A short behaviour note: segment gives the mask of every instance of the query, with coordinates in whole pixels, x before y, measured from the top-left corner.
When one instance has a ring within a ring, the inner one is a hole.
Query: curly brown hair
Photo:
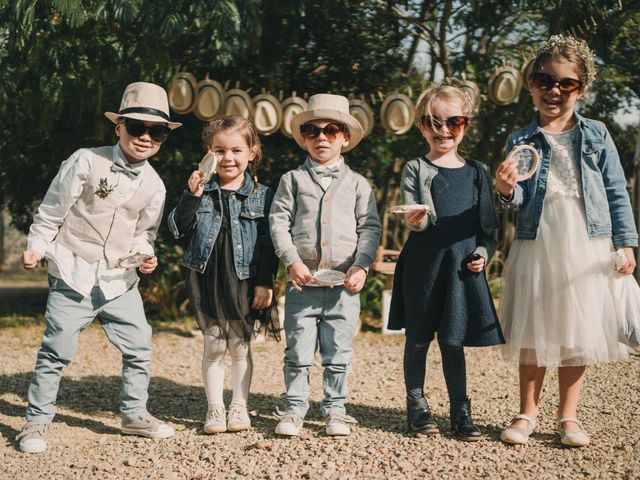
[[[223,131],[237,131],[245,140],[248,146],[255,154],[254,159],[249,162],[247,167],[254,183],[254,191],[258,186],[257,169],[262,159],[262,149],[257,131],[253,123],[239,115],[226,115],[217,117],[210,121],[204,126],[201,137],[203,148],[209,150],[213,142],[215,135]]]

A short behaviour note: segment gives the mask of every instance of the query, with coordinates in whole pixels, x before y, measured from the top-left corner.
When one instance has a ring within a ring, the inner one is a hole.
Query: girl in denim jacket
[[[407,399],[407,420],[409,429],[422,434],[438,433],[439,428],[432,415],[424,395],[424,386],[427,354],[430,343],[436,335],[442,358],[442,365],[450,402],[450,421],[453,435],[462,440],[475,441],[482,438],[481,432],[472,421],[470,401],[467,396],[465,346],[487,346],[504,343],[484,270],[495,249],[495,234],[498,228],[491,177],[487,166],[474,160],[464,160],[457,150],[469,128],[474,106],[468,94],[453,86],[432,88],[417,107],[416,124],[430,147],[426,155],[409,161],[404,167],[401,184],[403,200],[405,204],[426,204],[432,211],[419,210],[405,213],[405,220],[412,231],[398,259],[395,273],[389,320],[389,329],[405,328],[404,375]]]
[[[238,116],[226,116],[211,121],[203,130],[203,145],[217,156],[218,161],[215,175],[205,184],[205,173],[195,170],[188,179],[188,186],[168,219],[170,229],[177,239],[188,235],[188,243],[182,263],[187,269],[186,279],[188,296],[198,324],[204,335],[204,349],[202,372],[208,406],[204,430],[207,434],[250,429],[250,420],[246,409],[252,374],[252,362],[250,344],[256,318],[264,321],[271,316],[274,279],[277,271],[278,261],[269,235],[268,214],[273,195],[271,190],[256,181],[256,169],[261,157],[261,148],[255,127],[248,121]],[[223,401],[224,369],[224,358],[226,350],[230,352],[233,396],[227,418]]]
[[[626,350],[618,341],[617,316],[621,315],[621,302],[616,301],[614,290],[615,276],[632,274],[636,264],[632,248],[636,246],[638,237],[626,188],[626,182],[616,148],[603,123],[581,117],[575,111],[576,102],[588,91],[588,84],[595,76],[594,55],[584,42],[555,34],[543,45],[534,61],[528,84],[537,113],[530,125],[510,135],[507,151],[518,145],[531,143],[541,155],[541,166],[530,179],[516,182],[516,165],[507,159],[496,171],[496,185],[501,200],[506,206],[519,209],[516,240],[511,247],[503,274],[504,287],[501,299],[500,317],[507,342],[504,352],[506,358],[519,362],[520,390],[520,411],[500,437],[504,442],[515,444],[525,443],[534,429],[539,397],[547,367],[557,367],[559,385],[558,430],[562,444],[577,447],[589,444],[589,437],[577,419],[577,406],[584,379],[586,365],[628,358]],[[626,258],[616,274],[612,269],[611,251],[622,248]]]

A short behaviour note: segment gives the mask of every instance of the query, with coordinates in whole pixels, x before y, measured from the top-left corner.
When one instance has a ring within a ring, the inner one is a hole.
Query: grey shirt
[[[302,262],[313,272],[319,269],[333,269],[345,272],[351,265],[357,265],[367,270],[374,259],[380,236],[381,228],[374,194],[367,180],[361,175],[354,172],[343,162],[327,190],[323,189],[320,175],[315,172],[311,161],[308,157],[303,165],[283,175],[281,179],[272,204],[270,216],[270,230],[276,253],[283,261],[287,267],[296,262]]]

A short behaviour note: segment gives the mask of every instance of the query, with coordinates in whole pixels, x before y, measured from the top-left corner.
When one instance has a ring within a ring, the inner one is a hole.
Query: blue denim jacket
[[[638,245],[638,236],[630,201],[626,188],[626,181],[617,150],[611,136],[602,122],[585,118],[575,113],[580,143],[581,141],[579,168],[589,237],[611,237],[615,248]],[[532,144],[541,154],[541,163],[535,174],[530,178],[517,184],[510,200],[500,196],[501,202],[508,207],[519,209],[516,233],[516,239],[536,240],[546,189],[551,157],[551,149],[542,132],[536,115],[533,121],[527,126],[511,134],[507,142],[506,152],[510,152],[515,145]]]
[[[258,265],[260,246],[266,244],[271,245],[268,221],[268,214],[273,197],[273,190],[259,183],[257,191],[253,191],[253,181],[245,171],[244,185],[229,198],[229,205],[235,269],[239,278],[244,279],[255,276]],[[191,195],[186,189],[177,205],[168,216],[169,227],[176,240],[191,232],[191,235],[181,263],[186,267],[200,273],[204,273],[209,258],[211,254],[221,227],[223,210],[221,202],[221,195],[216,175],[205,187],[193,224],[185,231],[179,231],[175,218],[176,212],[185,197]]]

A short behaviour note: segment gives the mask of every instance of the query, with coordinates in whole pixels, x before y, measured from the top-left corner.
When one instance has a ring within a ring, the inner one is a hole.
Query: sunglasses
[[[423,115],[421,118],[421,122],[424,127],[435,133],[441,132],[445,125],[451,134],[456,135],[469,124],[469,117],[463,116],[451,116],[444,120],[439,118],[427,115]]]
[[[567,93],[571,93],[583,87],[584,83],[578,79],[570,78],[557,79],[557,78],[549,74],[541,72],[536,72],[531,75],[532,84],[537,88],[543,90],[549,90],[553,88],[557,85],[560,92]]]
[[[300,126],[300,132],[303,138],[307,140],[314,140],[318,138],[321,133],[325,135],[326,139],[330,142],[334,142],[336,140],[336,136],[340,133],[346,135],[350,132],[346,125],[339,123],[330,123],[322,128],[312,124],[307,123]]]
[[[128,134],[133,137],[138,138],[147,133],[154,142],[159,143],[163,143],[168,139],[170,131],[169,127],[162,125],[154,125],[150,127],[146,126],[143,121],[127,118],[124,122],[125,128]]]

